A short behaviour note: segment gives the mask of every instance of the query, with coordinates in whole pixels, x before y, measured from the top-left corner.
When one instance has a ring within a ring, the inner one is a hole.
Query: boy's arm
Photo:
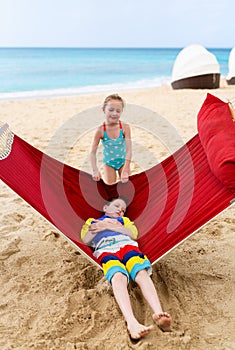
[[[132,221],[127,217],[123,217],[124,225],[121,224],[118,220],[114,220],[109,218],[107,218],[101,221],[97,221],[90,226],[90,231],[94,233],[94,234],[106,230],[116,231],[123,234],[127,235],[132,239],[136,240],[138,235],[138,231],[136,227]]]
[[[88,218],[90,219],[87,219],[81,230],[81,239],[82,239],[84,243],[89,245],[96,235],[101,232],[108,229],[115,231],[117,230],[117,224],[114,224],[114,220],[108,218],[101,221],[93,218]],[[118,229],[120,224],[121,227],[122,226],[118,221]]]
[[[90,218],[86,221],[82,228],[81,233],[81,238],[85,244],[89,244],[94,238],[98,233],[108,229],[108,230],[117,231],[123,234],[128,235],[131,239],[136,240],[138,235],[138,231],[136,227],[132,221],[131,222],[129,218],[123,216],[124,225],[121,225],[118,221],[111,219],[105,219],[101,221]]]
[[[124,224],[123,229],[124,231],[125,229],[126,233],[125,232],[121,232],[125,234],[126,234],[131,238],[135,240],[137,240],[138,234],[138,230],[133,221],[132,221],[127,217],[123,217]]]
[[[136,240],[138,235],[138,231],[136,227],[132,221],[128,218],[127,217],[123,217],[124,225],[121,224],[118,220],[114,220],[109,218],[107,218],[101,221],[98,221],[94,223],[90,226],[90,232],[91,230],[94,234],[105,230],[116,231],[123,234],[127,235],[132,239]]]
[[[90,219],[87,219],[81,230],[81,237],[82,241],[86,244],[88,244],[93,240],[94,236],[94,234],[89,231],[90,225],[91,225],[93,220],[95,219],[92,218],[88,218]]]

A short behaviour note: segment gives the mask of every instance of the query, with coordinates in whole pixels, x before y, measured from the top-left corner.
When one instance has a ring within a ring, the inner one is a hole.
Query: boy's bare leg
[[[112,281],[112,286],[115,298],[127,323],[127,328],[132,339],[139,339],[144,336],[148,334],[152,331],[153,327],[154,326],[145,326],[139,323],[134,316],[129,295],[127,287],[127,277],[123,274],[121,272],[117,272],[113,277],[111,283]]]
[[[146,300],[152,309],[153,311],[153,319],[158,326],[162,331],[167,332],[171,331],[171,322],[172,320],[170,315],[162,310],[161,304],[156,290],[152,280],[145,269],[137,273],[135,280],[136,282],[139,286]]]

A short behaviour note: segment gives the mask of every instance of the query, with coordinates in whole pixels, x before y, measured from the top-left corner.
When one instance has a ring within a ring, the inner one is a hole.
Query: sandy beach
[[[43,218],[16,194],[1,182],[0,184],[1,226],[0,263],[1,267],[0,336],[0,349],[5,350],[73,350],[125,350],[129,349],[148,350],[162,349],[171,350],[235,350],[235,235],[234,206],[219,215],[153,266],[153,280],[158,291],[164,310],[171,313],[173,320],[173,333],[162,333],[156,326],[153,332],[136,344],[132,344],[128,336],[123,318],[116,304],[110,287],[103,277],[102,271],[90,262],[78,252]],[[9,124],[12,131],[37,148],[70,165],[91,172],[88,157],[91,138],[97,125],[103,121],[103,115],[99,110],[104,99],[109,93],[50,98],[44,99],[7,101],[0,103],[0,120]],[[128,105],[122,119],[129,123],[132,129],[133,151],[132,172],[135,173],[150,167],[166,157],[176,147],[178,141],[186,142],[197,133],[197,114],[208,92],[224,100],[235,98],[235,86],[225,86],[215,90],[173,90],[167,85],[160,88],[119,92]],[[131,284],[131,297],[138,321],[148,324],[152,324],[151,311],[144,301],[136,285]],[[163,136],[158,134],[158,124],[150,112],[158,113],[170,126],[176,140],[175,144],[161,142],[168,132]],[[72,135],[72,124],[75,118],[80,124],[79,135]]]

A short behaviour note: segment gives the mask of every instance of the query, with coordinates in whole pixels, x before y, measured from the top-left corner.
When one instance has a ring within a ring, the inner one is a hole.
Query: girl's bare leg
[[[132,339],[139,339],[144,336],[150,333],[153,328],[153,326],[145,326],[139,323],[134,316],[129,295],[127,287],[128,282],[126,276],[120,272],[117,272],[113,277],[111,283],[112,281],[112,286],[115,298],[118,304],[127,324],[127,328]]]
[[[143,270],[138,272],[136,276],[135,281],[139,286],[142,292],[144,297],[152,309],[153,311],[153,319],[162,331],[171,331],[171,317],[168,313],[164,312],[163,312],[159,298],[156,290],[152,280],[146,270]]]
[[[104,164],[103,168],[104,174],[103,178],[105,183],[110,185],[116,183],[117,180],[116,175],[116,170],[113,168],[109,166]]]

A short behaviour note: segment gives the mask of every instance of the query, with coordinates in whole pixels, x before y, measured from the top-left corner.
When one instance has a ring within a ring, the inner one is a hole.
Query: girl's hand
[[[129,169],[125,168],[125,165],[122,170],[120,178],[122,183],[124,183],[128,182],[129,178],[129,173],[130,173]]]
[[[235,109],[234,109],[232,104],[229,100],[228,104],[230,111],[233,122],[235,122]]]
[[[121,182],[124,183],[128,182],[129,178],[129,176],[127,172],[122,172],[121,177]]]
[[[93,171],[92,177],[94,181],[99,181],[101,179],[101,175],[99,171],[97,170],[98,171]]]

